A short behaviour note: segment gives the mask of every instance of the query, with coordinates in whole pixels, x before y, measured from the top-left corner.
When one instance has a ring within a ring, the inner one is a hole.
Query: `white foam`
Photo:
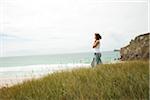
[[[75,64],[69,63],[71,64],[52,64],[48,65],[50,64],[35,65],[22,66],[10,67],[0,67],[0,77],[15,77],[30,76],[39,76],[54,72],[64,70],[83,67],[88,67],[91,65],[89,64],[83,64],[81,63]]]

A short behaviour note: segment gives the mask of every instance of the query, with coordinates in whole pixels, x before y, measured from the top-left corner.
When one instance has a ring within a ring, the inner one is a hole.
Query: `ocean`
[[[95,54],[88,52],[84,53],[80,53],[64,54],[46,55],[41,55],[25,56],[7,57],[0,57],[0,78],[17,77],[27,77],[33,76],[31,77],[41,76],[50,73],[63,70],[65,69],[69,69],[83,67],[91,67],[90,65],[94,55]],[[120,53],[115,51],[109,51],[107,52],[102,52],[102,56],[101,58],[103,63],[111,63],[115,61],[117,60],[114,60],[120,58]]]

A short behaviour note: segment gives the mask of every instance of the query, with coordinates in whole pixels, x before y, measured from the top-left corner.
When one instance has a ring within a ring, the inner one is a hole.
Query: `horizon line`
[[[82,52],[84,51],[80,52],[76,52],[62,53],[49,53],[35,54],[29,54],[15,55],[8,55],[0,56],[0,58],[11,57],[18,57],[31,56],[36,56],[49,55],[58,55],[67,54],[71,54],[84,53],[93,53],[92,51],[88,51]],[[105,51],[100,51],[103,52],[117,52],[113,50],[103,50]]]

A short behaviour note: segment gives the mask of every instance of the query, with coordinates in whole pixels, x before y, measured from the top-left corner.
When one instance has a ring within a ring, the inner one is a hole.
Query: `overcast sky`
[[[148,32],[148,4],[147,0],[0,0],[0,49],[1,51],[0,56],[16,56],[21,55],[44,54],[69,53],[76,52],[92,52],[92,48],[91,48],[93,40],[94,34],[95,32],[99,32],[102,36],[101,45],[101,51],[108,51],[120,48],[128,44],[131,39],[140,34]]]

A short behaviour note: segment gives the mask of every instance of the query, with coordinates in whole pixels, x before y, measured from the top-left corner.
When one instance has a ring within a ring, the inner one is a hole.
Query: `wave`
[[[49,64],[33,65],[23,66],[7,67],[0,67],[0,77],[16,77],[31,76],[35,76],[44,75],[46,74],[55,72],[65,70],[77,68],[88,67],[90,67],[90,64],[78,63],[76,64],[71,63],[67,64]]]

